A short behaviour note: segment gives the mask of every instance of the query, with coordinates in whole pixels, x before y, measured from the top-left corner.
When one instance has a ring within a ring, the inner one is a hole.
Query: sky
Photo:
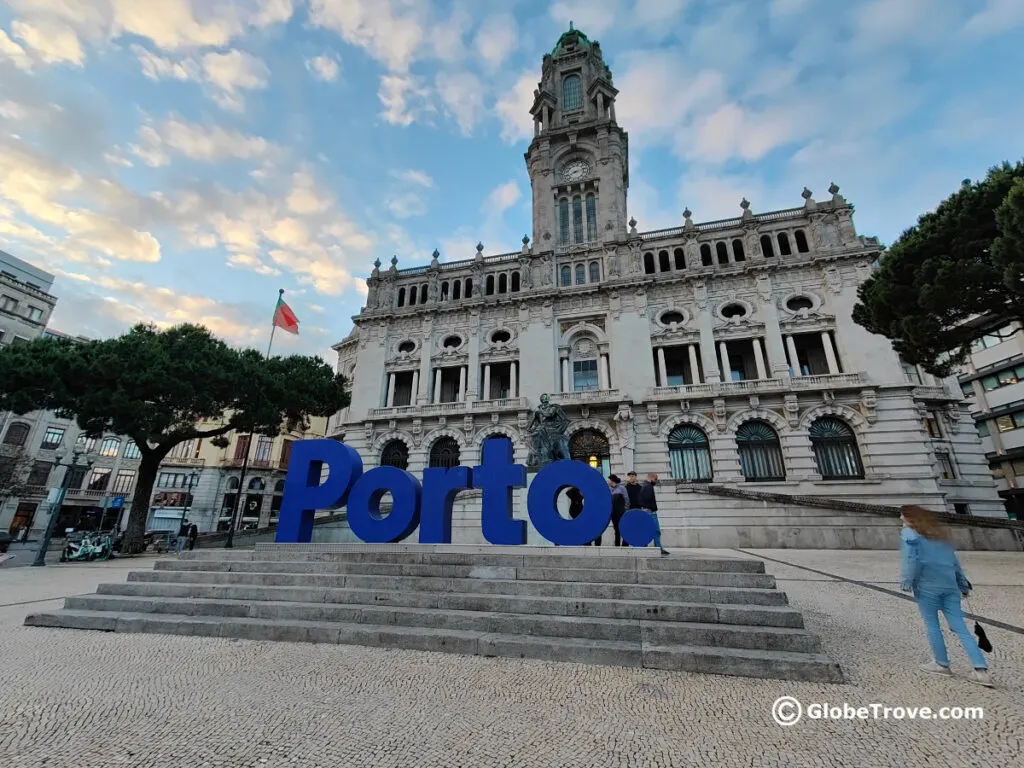
[[[333,362],[330,346],[348,335],[375,258],[407,267],[426,263],[436,247],[445,261],[472,258],[479,240],[489,255],[514,251],[530,231],[530,188],[523,157],[533,133],[529,111],[542,60],[570,22],[600,44],[618,87],[617,118],[630,137],[629,212],[644,230],[681,225],[685,206],[698,222],[737,215],[744,196],[756,212],[799,205],[805,184],[821,200],[833,180],[855,206],[858,231],[891,242],[967,178],[980,178],[991,164],[1021,158],[1024,2],[1017,0],[220,0],[0,0],[0,248],[56,274],[53,328],[95,338],[119,334],[136,322],[200,322],[233,344],[264,347],[279,287],[302,323],[297,338],[278,333],[274,352],[320,354]]]

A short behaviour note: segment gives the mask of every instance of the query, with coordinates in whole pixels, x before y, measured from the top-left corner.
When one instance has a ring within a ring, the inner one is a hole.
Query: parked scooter
[[[113,542],[109,533],[87,533],[79,540],[67,542],[62,552],[60,562],[79,561],[102,561],[110,559],[113,554]]]

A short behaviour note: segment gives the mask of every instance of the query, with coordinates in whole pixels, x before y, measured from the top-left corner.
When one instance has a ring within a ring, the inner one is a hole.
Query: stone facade
[[[572,29],[546,57],[531,113],[537,127],[526,157],[533,188],[533,234],[518,251],[488,257],[480,243],[473,258],[442,263],[438,252],[427,266],[399,269],[396,257],[385,270],[378,259],[368,282],[367,303],[348,338],[336,345],[339,370],[353,380],[351,407],[331,419],[327,430],[359,451],[367,468],[384,461],[418,472],[430,464],[476,464],[484,438],[501,435],[512,439],[517,462],[527,459],[524,431],[531,409],[546,392],[570,417],[570,446],[575,456],[607,472],[658,472],[664,480],[697,481],[885,504],[915,502],[937,509],[982,515],[1004,514],[959,391],[931,378],[912,382],[888,342],[851,321],[858,286],[869,276],[881,250],[877,239],[856,235],[850,205],[834,184],[820,202],[805,188],[799,207],[757,214],[745,199],[736,218],[698,224],[687,209],[677,228],[643,232],[626,215],[628,136],[615,119],[616,90],[597,44]],[[684,497],[665,492],[663,520]],[[956,467],[955,477],[941,480],[938,466],[948,460]]]

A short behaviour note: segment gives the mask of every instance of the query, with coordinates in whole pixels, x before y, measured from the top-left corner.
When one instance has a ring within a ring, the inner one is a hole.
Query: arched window
[[[589,278],[590,282],[600,282],[600,266],[598,262],[594,261],[589,264]]]
[[[783,232],[778,234],[777,238],[779,247],[779,255],[784,256],[791,255],[792,252],[788,236],[786,233]]]
[[[583,233],[583,225],[582,202],[580,197],[574,197],[572,201],[573,223],[573,242],[578,244],[584,242]]]
[[[494,294],[495,290],[495,283],[493,274],[486,277],[485,288],[485,294],[489,296]]]
[[[559,241],[559,245],[568,245],[570,234],[570,224],[568,200],[564,198],[559,201],[558,207]]]
[[[444,281],[441,285],[440,297],[442,301],[448,300],[450,291],[450,287],[448,282]]]
[[[409,306],[413,306],[417,304],[418,293],[417,288],[414,286],[410,288],[409,295]]]
[[[772,238],[768,235],[761,235],[760,240],[761,248],[764,256],[768,258],[774,257],[775,255]]]
[[[797,251],[801,253],[805,253],[809,251],[808,243],[805,232],[801,229],[797,229],[794,233]]]
[[[491,434],[493,435],[488,435],[485,441],[488,440],[500,439],[508,442],[514,451],[514,447],[510,438],[505,435],[499,434]],[[483,460],[483,443],[481,443],[481,464]]]
[[[508,276],[505,272],[499,275],[498,284],[498,293],[503,294],[508,292]]]
[[[405,470],[408,469],[409,453],[408,448],[404,442],[396,439],[388,442],[384,447],[381,454],[380,465],[394,467]]]
[[[403,307],[405,303],[405,297],[406,291],[404,287],[403,287],[398,290],[397,305],[399,307]]]
[[[748,481],[768,481],[785,479],[785,468],[778,435],[770,425],[761,421],[747,421],[737,429],[736,438],[743,477]]]
[[[101,444],[100,455],[106,457],[116,457],[120,451],[120,440],[117,438],[104,438]],[[194,449],[197,447],[197,441],[193,440],[189,440],[179,444],[176,448],[182,447],[183,454],[174,456],[177,458],[185,457],[192,458]]]
[[[728,250],[725,241],[719,241],[716,245],[716,250],[718,262],[721,265],[726,265],[729,263]]]
[[[644,268],[645,274],[652,274],[656,272],[654,253],[648,252],[644,254]]]
[[[742,240],[738,239],[733,239],[732,246],[734,261],[738,262],[745,261],[745,252]]]
[[[610,472],[610,448],[608,440],[601,432],[591,429],[584,429],[575,433],[569,440],[569,453],[571,459],[583,462],[600,471],[605,478]]]
[[[705,266],[713,266],[713,259],[710,244],[705,243],[701,245],[700,250],[702,265]]]
[[[864,472],[854,432],[847,423],[835,417],[820,417],[812,423],[809,433],[818,470],[824,479],[856,479],[863,478]]]
[[[274,487],[274,493],[279,493],[283,494],[285,487],[285,479],[281,479],[276,481]]]
[[[452,300],[459,300],[461,297],[461,280],[457,280],[453,281],[452,294]]]
[[[472,298],[473,292],[473,283],[471,278],[467,278],[465,281],[465,298],[467,299]]]
[[[30,429],[28,425],[20,422],[14,422],[9,426],[3,441],[5,445],[20,446],[24,446],[27,440]]]
[[[571,390],[576,392],[585,391],[597,391],[601,385],[599,366],[599,349],[597,340],[587,333],[576,337],[572,344],[570,352]]]
[[[575,268],[575,282],[578,286],[586,283],[586,272],[585,268],[583,264],[577,264]]]
[[[659,271],[664,272],[670,271],[671,267],[668,250],[661,250],[658,255]]]
[[[280,516],[280,511],[283,499],[285,481],[282,479],[276,482],[273,489],[273,495],[271,500],[270,519],[272,521],[278,520]]]
[[[448,469],[454,467],[459,466],[460,460],[460,450],[458,444],[454,438],[447,436],[442,436],[435,441],[431,448],[429,458],[429,467],[439,467]]]
[[[263,479],[257,477],[250,480],[248,484],[248,491],[254,491],[259,492],[265,490],[265,483]]]
[[[596,203],[596,198],[594,194],[588,194],[586,198],[587,235],[588,243],[597,240],[597,226]]]
[[[428,285],[424,284],[420,286],[420,293],[419,302],[421,305],[427,303],[427,297]]]
[[[231,477],[228,482],[228,489],[233,491],[238,489],[240,485],[240,481],[238,477]]]
[[[581,81],[578,75],[573,74],[565,77],[562,84],[562,107],[563,111],[572,111],[582,109]]]
[[[689,481],[709,481],[713,478],[708,437],[701,429],[693,425],[685,424],[674,428],[668,438],[671,472],[674,479]]]
[[[519,292],[521,288],[521,283],[520,274],[518,271],[511,273],[511,292]]]
[[[561,267],[560,274],[560,284],[564,287],[571,286],[572,282],[572,271],[570,266],[566,265]]]
[[[673,250],[674,264],[674,268],[677,270],[681,270],[685,269],[685,257],[683,249],[677,248]]]

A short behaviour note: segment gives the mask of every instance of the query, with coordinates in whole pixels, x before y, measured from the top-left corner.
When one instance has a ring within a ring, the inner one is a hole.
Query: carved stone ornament
[[[619,438],[620,446],[626,448],[631,448],[635,447],[635,431],[634,416],[628,403],[619,404],[618,410],[614,418],[616,429]]]
[[[725,402],[724,398],[717,398],[713,400],[713,416],[716,427],[719,432],[724,433],[727,427],[727,414]]]
[[[758,294],[762,301],[766,302],[770,300],[772,295],[772,287],[771,278],[767,275],[761,274],[756,279],[756,287]]]
[[[754,394],[749,396],[749,407],[755,410],[759,407],[760,403],[760,399],[758,395]]]
[[[374,424],[372,421],[364,422],[364,439],[368,444],[372,444],[374,439]]]
[[[866,389],[861,391],[861,396],[859,405],[861,413],[870,424],[874,424],[876,420],[877,396],[875,390],[871,389]]]
[[[423,435],[422,419],[420,418],[413,419],[411,433],[413,438],[414,446],[419,447],[422,441]]]
[[[397,421],[393,419],[388,421],[388,427],[389,431],[395,431],[397,428]]]
[[[960,432],[962,422],[960,409],[958,405],[952,404],[945,408],[945,415],[951,432],[956,433]]]
[[[698,280],[693,283],[694,296],[694,300],[699,309],[706,309],[708,302],[708,289],[706,281],[702,280]]]
[[[791,428],[797,427],[799,423],[799,408],[798,397],[792,393],[784,396],[784,409],[788,423]]]
[[[467,439],[471,438],[474,430],[474,417],[468,413],[464,418],[462,427]]]
[[[657,431],[660,421],[657,403],[648,403],[646,407],[647,417],[653,432]]]
[[[438,417],[438,426],[441,428],[445,428],[447,425],[447,417],[443,415]]]
[[[616,248],[609,248],[606,252],[606,260],[608,276],[611,277],[618,277],[620,274],[620,260]]]
[[[497,425],[500,420],[500,413],[495,412],[491,414],[491,425]]]
[[[827,288],[832,292],[836,294],[840,293],[842,289],[842,276],[838,268],[839,267],[831,266],[824,269],[824,277]]]
[[[590,418],[591,410],[590,406],[586,405],[580,407],[581,418],[586,420]]]
[[[835,402],[835,392],[828,390],[824,390],[822,393],[822,399],[825,404],[831,404]]]

